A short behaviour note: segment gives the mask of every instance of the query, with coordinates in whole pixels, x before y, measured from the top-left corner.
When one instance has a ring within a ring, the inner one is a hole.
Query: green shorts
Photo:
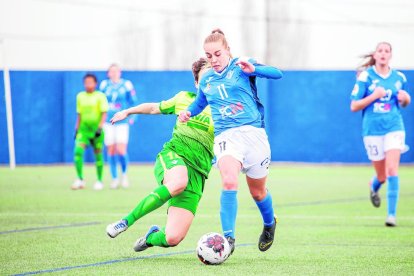
[[[202,195],[205,181],[205,176],[191,167],[186,164],[185,160],[176,153],[170,149],[164,148],[158,155],[156,161],[154,170],[154,174],[157,181],[159,185],[163,185],[164,174],[166,170],[168,170],[176,166],[186,166],[188,173],[188,183],[186,188],[181,194],[177,195],[169,200],[168,205],[185,209],[191,212],[195,215],[200,200]]]
[[[95,135],[96,129],[91,129],[87,128],[83,127],[85,128],[80,128],[76,136],[75,143],[75,144],[79,144],[90,145],[95,149],[102,150],[104,145],[104,134],[103,130],[101,134],[99,137],[95,137]]]

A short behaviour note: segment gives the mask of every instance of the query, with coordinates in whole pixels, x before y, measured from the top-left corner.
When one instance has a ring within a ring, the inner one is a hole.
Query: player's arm
[[[350,108],[352,112],[356,112],[364,109],[368,106],[373,102],[383,97],[387,94],[384,88],[382,87],[376,87],[373,93],[361,99],[357,100],[353,100],[352,99]]]
[[[75,132],[74,137],[76,140],[76,138],[79,128],[81,120],[81,116],[80,113],[77,113],[77,116],[75,126]]]
[[[402,82],[402,86],[400,90],[398,91],[397,98],[400,105],[400,106],[404,107],[408,106],[411,102],[411,97],[409,93],[407,91],[407,80],[404,74],[400,73],[401,74],[403,78]]]
[[[161,114],[160,107],[159,109],[160,103],[144,103],[139,105],[138,105],[121,111],[116,113],[110,120],[112,124],[117,123],[115,122],[121,121],[125,119],[129,116],[135,114],[151,114],[149,115]]]
[[[236,63],[242,70],[245,73],[250,76],[255,76],[263,78],[275,79],[279,79],[283,77],[283,72],[275,67],[261,64],[260,64],[255,61],[256,60],[250,59],[246,59],[240,58]]]
[[[185,111],[181,111],[179,114],[179,121],[185,123],[183,122],[187,122],[190,118],[199,114],[207,107],[208,103],[208,102],[205,95],[200,88],[199,90],[196,97],[194,101]]]

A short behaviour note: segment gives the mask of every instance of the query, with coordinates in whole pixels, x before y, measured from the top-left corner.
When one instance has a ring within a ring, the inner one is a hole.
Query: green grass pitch
[[[151,191],[156,184],[152,174],[152,166],[131,165],[129,175],[131,186],[128,190],[108,190],[109,176],[106,170],[105,190],[97,192],[90,189],[95,178],[93,166],[86,166],[87,190],[72,192],[69,188],[75,176],[72,166],[20,167],[13,171],[5,167],[0,167],[0,275],[6,275],[70,267],[54,274],[102,275],[278,275],[414,275],[414,168],[407,166],[400,169],[401,189],[396,228],[385,228],[384,223],[386,212],[386,188],[382,187],[381,194],[383,201],[379,209],[373,208],[368,197],[368,181],[374,171],[369,166],[313,166],[293,165],[272,165],[268,183],[279,219],[275,245],[264,254],[258,250],[257,243],[262,226],[260,214],[249,194],[241,175],[236,236],[236,244],[242,244],[226,262],[219,266],[205,266],[195,256],[195,246],[202,234],[213,231],[220,232],[219,208],[220,182],[218,171],[213,169],[195,219],[187,237],[179,246],[172,248],[152,248],[140,253],[133,252],[132,245],[136,238],[144,234],[151,224],[165,225],[166,216],[165,206],[145,217],[115,239],[107,238],[105,231],[106,225],[122,217],[145,195]],[[178,252],[174,255],[164,256],[159,254]],[[150,255],[152,258],[136,258]]]

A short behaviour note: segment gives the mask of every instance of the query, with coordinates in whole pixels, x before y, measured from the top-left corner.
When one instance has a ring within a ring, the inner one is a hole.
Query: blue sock
[[[128,161],[128,155],[127,153],[124,155],[118,155],[119,160],[121,164],[122,173],[125,174],[127,171],[128,163],[129,159]]]
[[[389,176],[388,179],[387,200],[388,198],[388,216],[396,216],[396,210],[398,201],[399,193],[399,177],[397,176]]]
[[[376,176],[375,175],[372,179],[371,185],[372,191],[377,192],[378,192],[378,190],[382,187],[380,186],[384,183],[379,182]]]
[[[110,172],[111,172],[112,179],[116,179],[118,177],[117,172],[117,162],[116,162],[117,160],[115,155],[108,155],[108,160],[110,168]]]
[[[272,199],[271,195],[268,190],[266,196],[263,200],[259,201],[256,201],[256,203],[261,213],[263,219],[264,225],[264,226],[269,227],[271,227],[274,223],[274,212],[272,204]]]
[[[226,238],[229,237],[235,238],[235,225],[238,205],[237,200],[237,191],[229,190],[223,190],[221,194],[221,198],[220,200],[221,204],[220,211],[220,215],[223,233]]]

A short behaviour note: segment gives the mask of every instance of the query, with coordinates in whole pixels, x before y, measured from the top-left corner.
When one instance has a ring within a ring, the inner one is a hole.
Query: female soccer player
[[[387,195],[388,213],[385,225],[391,227],[396,226],[396,212],[399,193],[399,180],[398,173],[401,151],[403,151],[405,146],[405,137],[404,124],[400,111],[400,107],[406,107],[411,101],[410,95],[405,90],[407,81],[404,74],[398,71],[391,69],[389,65],[392,54],[392,48],[389,42],[381,42],[377,46],[374,52],[364,57],[369,59],[360,67],[365,70],[359,74],[351,96],[351,111],[356,112],[362,110],[363,117],[362,132],[364,142],[368,157],[372,161],[376,174],[370,182],[370,197],[372,204],[376,207],[380,206],[381,200],[378,192],[382,185],[388,179]]]
[[[75,129],[75,138],[74,161],[78,178],[71,187],[74,190],[79,189],[83,189],[85,186],[83,178],[83,157],[86,146],[90,144],[94,149],[97,172],[97,181],[94,185],[94,190],[99,190],[103,189],[102,178],[104,162],[102,153],[104,134],[102,128],[107,116],[108,104],[107,100],[104,94],[96,90],[97,82],[96,76],[92,74],[86,74],[83,79],[84,81],[84,86],[86,91],[80,92],[77,96],[77,119]]]
[[[264,126],[264,108],[258,99],[256,84],[256,77],[278,79],[282,77],[282,72],[276,68],[259,64],[252,59],[232,58],[228,44],[223,32],[219,29],[214,31],[204,40],[204,49],[208,60],[211,64],[213,70],[209,70],[200,81],[198,94],[196,100],[187,110],[180,113],[179,118],[181,122],[186,122],[192,117],[197,116],[209,103],[211,107],[215,131],[214,150],[221,175],[223,188],[221,196],[221,208],[220,213],[223,232],[230,244],[233,252],[235,239],[235,223],[237,212],[237,200],[238,178],[240,171],[246,173],[246,180],[252,195],[263,217],[264,227],[258,243],[259,250],[264,251],[268,250],[273,243],[276,224],[270,192],[266,188],[266,181],[270,159],[270,148]]]
[[[107,233],[112,239],[124,231],[139,219],[150,212],[158,208],[168,201],[169,203],[167,223],[165,229],[157,226],[152,226],[144,237],[138,239],[134,247],[134,251],[141,251],[153,246],[168,247],[178,245],[185,237],[193,220],[200,199],[202,195],[205,181],[211,168],[213,153],[214,130],[210,110],[208,108],[198,116],[184,124],[177,122],[174,128],[172,139],[164,144],[163,150],[158,154],[154,170],[155,176],[159,185],[155,190],[142,200],[138,204],[131,212],[121,220],[107,226]],[[145,103],[117,113],[110,121],[115,123],[123,120],[132,114],[177,114],[188,107],[197,96],[193,93],[184,91],[177,94],[171,99],[157,103]],[[192,70],[197,88],[199,79],[205,70],[207,62],[204,58],[193,63]]]
[[[129,185],[127,174],[128,161],[127,146],[129,138],[129,124],[133,124],[133,118],[127,121],[114,125],[110,124],[109,119],[117,112],[137,104],[136,93],[130,80],[121,79],[121,68],[116,64],[112,64],[108,70],[108,80],[103,80],[100,85],[100,90],[106,94],[109,103],[108,120],[104,125],[105,135],[105,144],[107,148],[109,165],[112,178],[111,188],[114,189],[118,188],[119,184],[117,166],[118,160],[121,165],[122,175],[121,185],[126,189]]]

